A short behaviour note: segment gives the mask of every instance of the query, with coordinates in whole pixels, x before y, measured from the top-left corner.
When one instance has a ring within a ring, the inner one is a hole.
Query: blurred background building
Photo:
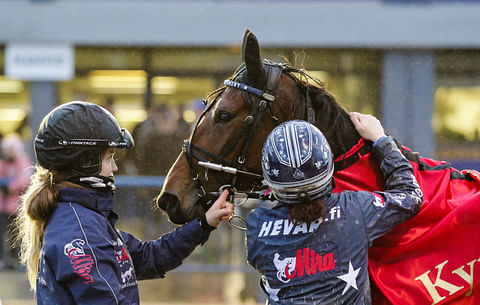
[[[141,145],[141,134],[155,135],[157,144],[171,143],[164,155],[173,156],[180,151],[181,141],[188,133],[188,127],[201,109],[197,101],[222,84],[241,62],[240,49],[243,32],[247,27],[256,34],[261,44],[263,57],[276,61],[289,61],[293,66],[303,67],[322,80],[347,110],[373,113],[381,118],[389,133],[424,156],[450,161],[459,168],[480,168],[480,34],[480,1],[416,0],[337,0],[285,0],[273,1],[225,0],[189,1],[185,0],[139,1],[116,0],[0,0],[0,134],[18,132],[28,144],[43,116],[57,104],[73,100],[87,100],[109,108],[124,126],[136,133],[141,149],[121,160],[123,205],[119,207],[127,217],[129,227],[137,221],[138,235],[149,238],[169,228],[163,217],[150,212],[151,197],[158,191],[171,159],[163,158],[166,164],[158,164],[158,148]],[[209,269],[205,262],[214,264],[230,262],[232,243],[244,255],[242,240],[225,227],[229,234],[215,234],[213,241],[199,251],[185,268],[190,276],[195,272],[245,270],[245,266]],[[244,300],[252,296],[245,292],[253,289],[242,288]],[[138,160],[149,163],[143,167],[138,165]],[[204,267],[193,268],[198,260]],[[166,280],[158,285],[174,285]],[[149,180],[144,175],[154,175]]]
[[[54,105],[75,99],[87,100],[109,107],[124,125],[132,130],[136,124],[146,119],[148,110],[157,104],[170,107],[176,112],[183,112],[185,106],[214,89],[240,64],[239,46],[244,29],[249,28],[259,37],[264,57],[278,61],[288,60],[295,65],[304,67],[325,82],[347,109],[372,112],[382,117],[390,133],[424,155],[453,160],[466,158],[475,151],[461,145],[479,142],[479,127],[476,122],[480,112],[479,99],[480,37],[476,32],[480,24],[480,1],[403,0],[337,1],[152,1],[0,0],[0,96],[0,132],[22,131],[26,138],[38,125],[40,118]]]

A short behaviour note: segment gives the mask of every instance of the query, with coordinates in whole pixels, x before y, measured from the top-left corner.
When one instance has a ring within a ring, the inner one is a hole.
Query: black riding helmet
[[[109,147],[129,149],[135,145],[133,139],[127,130],[121,128],[113,115],[102,107],[88,102],[74,101],[57,107],[45,116],[42,121],[34,141],[34,148],[37,161],[43,167],[50,170],[63,171],[72,171],[74,175],[85,176],[96,175],[101,171],[102,155]]]

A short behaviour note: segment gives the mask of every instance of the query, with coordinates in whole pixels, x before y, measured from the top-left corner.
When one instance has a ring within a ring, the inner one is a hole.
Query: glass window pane
[[[449,161],[456,167],[461,169],[466,168],[480,169],[480,127],[478,123],[480,119],[480,52],[476,50],[450,50],[438,52],[436,56],[437,76],[437,88],[435,94],[435,100],[433,120],[433,124],[437,145],[437,158]]]

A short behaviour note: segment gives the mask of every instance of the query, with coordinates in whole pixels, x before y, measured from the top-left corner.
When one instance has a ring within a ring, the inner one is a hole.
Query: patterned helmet
[[[34,148],[37,161],[43,167],[51,170],[66,171],[71,171],[78,175],[84,176],[95,175],[101,171],[101,156],[109,147],[129,149],[135,145],[133,139],[127,130],[121,128],[112,114],[102,107],[88,102],[75,101],[58,106],[43,118],[34,142]]]
[[[333,188],[333,179],[332,179],[334,168],[331,151],[328,142],[320,130],[313,125],[307,122],[299,120],[293,120],[281,124],[274,129],[268,136],[263,148],[262,155],[262,163],[263,175],[268,185],[278,200],[284,203],[296,203],[304,201],[317,199],[331,192]]]

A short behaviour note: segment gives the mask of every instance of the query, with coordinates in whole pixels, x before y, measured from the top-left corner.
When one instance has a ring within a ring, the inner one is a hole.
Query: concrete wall
[[[164,0],[160,1],[80,1],[76,0],[48,1],[2,0],[0,4],[0,44],[16,41],[27,42],[67,42],[77,45],[116,45],[209,46],[237,44],[245,28],[249,28],[260,37],[263,45],[280,46],[341,47],[368,48],[480,48],[480,36],[477,32],[480,18],[480,2],[421,2],[413,5],[403,2],[365,1],[187,1]]]

